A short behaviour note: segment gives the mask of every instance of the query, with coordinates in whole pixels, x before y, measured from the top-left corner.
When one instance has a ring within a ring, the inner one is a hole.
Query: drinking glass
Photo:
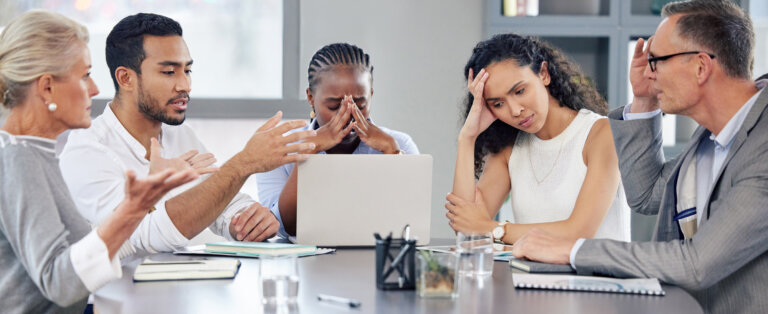
[[[458,267],[460,275],[476,277],[487,276],[492,275],[493,267],[493,238],[491,232],[467,232],[469,233],[458,232],[456,242],[456,249],[458,256]]]
[[[295,303],[297,298],[299,281],[297,259],[297,255],[260,255],[260,272],[262,283],[263,304],[280,304]]]

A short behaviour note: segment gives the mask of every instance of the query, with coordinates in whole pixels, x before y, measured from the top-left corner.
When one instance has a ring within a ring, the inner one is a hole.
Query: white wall
[[[371,55],[374,71],[373,118],[378,124],[410,134],[423,154],[430,154],[434,157],[432,205],[432,237],[453,237],[453,231],[448,227],[444,209],[445,195],[451,191],[460,116],[460,104],[465,91],[462,70],[475,44],[482,39],[483,1],[443,0],[308,0],[300,2],[300,47],[301,77],[306,79],[306,70],[310,59],[316,50],[329,43],[346,42],[357,45]],[[302,89],[308,84],[303,82]]]

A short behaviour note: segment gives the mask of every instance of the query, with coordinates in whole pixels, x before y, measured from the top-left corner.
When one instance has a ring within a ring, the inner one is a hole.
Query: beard
[[[139,81],[139,94],[138,107],[139,111],[147,117],[165,124],[172,125],[179,125],[183,123],[186,117],[184,113],[181,113],[181,118],[170,117],[164,109],[165,106],[161,105],[158,100],[149,94],[144,92],[143,87]],[[166,105],[174,102],[178,99],[183,97],[186,98],[190,98],[187,92],[183,92],[178,95],[167,102]]]

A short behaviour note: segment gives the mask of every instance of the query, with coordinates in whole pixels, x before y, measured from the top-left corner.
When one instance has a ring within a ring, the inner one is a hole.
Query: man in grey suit
[[[751,78],[753,62],[754,32],[750,19],[741,9],[729,2],[709,0],[672,3],[664,7],[662,22],[644,50],[640,39],[632,61],[630,78],[635,99],[629,106],[612,111],[609,115],[622,176],[629,204],[634,211],[644,214],[659,214],[653,242],[629,243],[599,239],[560,239],[541,230],[533,230],[515,243],[514,256],[553,263],[570,264],[581,274],[598,274],[621,277],[655,277],[666,283],[681,286],[692,294],[708,313],[768,313],[768,167],[768,91],[758,88]],[[661,112],[688,116],[700,124],[686,150],[674,160],[664,162],[661,138]]]

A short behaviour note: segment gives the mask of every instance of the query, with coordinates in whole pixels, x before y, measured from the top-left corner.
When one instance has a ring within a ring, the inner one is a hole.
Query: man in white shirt
[[[178,22],[164,16],[140,13],[125,18],[114,27],[107,38],[107,61],[116,90],[115,98],[88,129],[71,132],[60,156],[62,173],[81,214],[93,224],[98,224],[113,210],[123,197],[125,170],[132,170],[141,177],[181,163],[188,163],[206,173],[212,160],[209,155],[195,155],[208,152],[192,130],[183,123],[191,86],[191,59]],[[296,132],[284,137],[285,132],[307,125],[302,121],[293,121],[277,126],[282,115],[278,112],[251,137],[244,149],[211,174],[171,191],[142,222],[121,250],[120,255],[125,256],[139,251],[148,252],[170,251],[183,246],[207,227],[229,240],[263,241],[277,233],[280,223],[269,210],[239,191],[248,176],[254,173],[268,171],[283,164],[303,160],[315,145],[310,143],[289,144],[314,135],[313,131]]]
[[[633,104],[614,110],[609,115],[622,176],[629,204],[638,213],[658,216],[653,242],[627,243],[598,239],[561,239],[540,230],[532,230],[515,243],[514,256],[553,263],[570,264],[581,274],[600,274],[622,277],[655,277],[666,283],[680,286],[692,294],[708,313],[768,313],[768,299],[764,297],[768,278],[768,214],[768,164],[763,160],[768,154],[768,90],[751,80],[755,38],[751,22],[747,14],[728,0],[695,0],[670,3],[662,9],[664,18],[645,49],[640,39],[632,61],[630,75],[634,96]],[[661,112],[689,116],[699,124],[686,149],[678,158],[665,162],[661,147]]]

